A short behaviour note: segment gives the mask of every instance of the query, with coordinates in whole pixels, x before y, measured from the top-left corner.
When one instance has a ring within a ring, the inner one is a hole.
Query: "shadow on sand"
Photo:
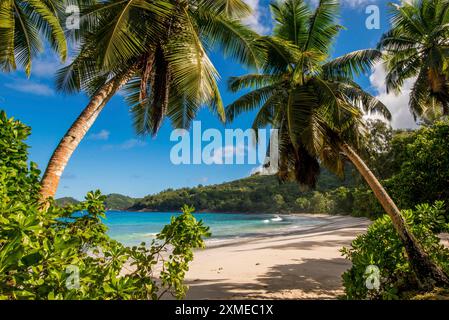
[[[257,278],[257,283],[234,283],[223,280],[193,281],[189,282],[190,289],[186,299],[243,299],[247,298],[254,299],[261,298],[288,299],[290,291],[297,290],[301,290],[305,299],[315,297],[333,297],[337,293],[341,293],[341,274],[350,266],[349,262],[342,258],[329,259],[331,260],[315,259],[305,259],[292,264],[278,265],[269,269],[269,271]]]

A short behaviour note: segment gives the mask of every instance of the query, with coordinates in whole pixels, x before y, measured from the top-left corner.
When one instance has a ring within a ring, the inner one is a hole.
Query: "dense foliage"
[[[348,175],[346,180],[343,181],[327,171],[323,171],[318,181],[317,189],[320,191],[301,190],[296,183],[290,183],[280,184],[276,177],[272,176],[254,176],[244,179],[222,184],[209,186],[200,186],[193,188],[184,188],[176,190],[169,189],[155,195],[150,195],[139,201],[130,209],[135,210],[160,211],[172,211],[177,209],[181,203],[186,203],[193,206],[201,211],[218,212],[240,212],[257,213],[264,212],[268,213],[281,212],[310,212],[309,207],[303,208],[297,204],[297,199],[304,196],[308,199],[317,193],[324,193],[337,188],[342,185],[350,186],[354,184],[354,179],[352,175]],[[311,212],[318,212],[316,209]]]
[[[436,122],[434,125],[424,127],[417,131],[410,134],[403,138],[403,153],[401,157],[400,171],[393,175],[388,184],[394,197],[401,208],[412,208],[419,203],[432,202],[439,200],[444,200],[448,206],[449,204],[449,120]]]
[[[375,173],[384,179],[383,183],[394,200],[401,209],[412,209],[417,205],[423,203],[432,203],[443,200],[447,211],[449,203],[449,151],[447,147],[449,143],[449,120],[441,120],[431,125],[426,125],[415,131],[406,131],[402,130],[394,131],[378,124],[372,127],[371,136],[384,137],[380,139],[373,139],[367,146],[368,151],[365,157]],[[357,216],[378,217],[384,213],[371,192],[363,183],[351,190],[352,204],[352,214]]]
[[[107,229],[100,219],[104,216],[104,197],[98,191],[89,193],[84,202],[60,208],[49,202],[47,210],[43,210],[38,200],[39,174],[35,164],[28,166],[27,147],[23,140],[29,135],[30,129],[18,121],[9,119],[3,111],[0,115],[0,299],[158,299],[165,293],[170,293],[179,298],[184,297],[186,290],[183,281],[189,263],[193,258],[193,249],[204,247],[203,237],[209,235],[208,228],[193,218],[191,207],[184,207],[181,215],[174,217],[150,245],[128,248],[109,238],[106,233]],[[160,268],[160,272],[155,272],[156,265]],[[124,268],[129,269],[124,274]]]
[[[365,234],[358,236],[352,243],[351,248],[345,248],[341,251],[353,264],[352,268],[343,274],[346,298],[351,299],[392,299],[403,298],[416,288],[416,281],[406,256],[404,248],[388,216],[384,216],[374,222]],[[449,271],[449,250],[441,244],[437,234],[449,231],[449,218],[443,207],[444,202],[437,202],[432,206],[427,204],[419,205],[413,210],[406,210],[402,212],[411,230],[432,258],[447,272]],[[374,275],[369,270],[369,266],[377,266],[379,273],[379,286],[368,290],[367,281],[373,281],[367,278]]]

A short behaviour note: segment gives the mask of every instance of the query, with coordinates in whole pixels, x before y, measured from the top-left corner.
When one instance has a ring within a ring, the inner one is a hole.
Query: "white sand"
[[[342,294],[341,274],[350,267],[350,263],[341,256],[340,249],[344,246],[348,246],[357,235],[364,232],[370,223],[368,219],[339,216],[330,216],[320,215],[319,219],[324,219],[326,223],[308,230],[299,231],[280,236],[263,236],[216,244],[210,243],[207,249],[195,252],[195,258],[186,277],[186,281],[190,288],[186,299],[309,299],[313,298],[328,299],[333,299]]]

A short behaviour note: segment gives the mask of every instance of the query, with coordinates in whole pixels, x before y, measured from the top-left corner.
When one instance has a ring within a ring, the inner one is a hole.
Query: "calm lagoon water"
[[[205,224],[211,228],[212,236],[209,241],[219,241],[227,239],[265,234],[276,234],[301,229],[306,229],[324,223],[324,220],[312,216],[308,217],[291,215],[255,214],[199,213],[194,216],[199,220],[203,220]],[[164,226],[170,222],[170,218],[175,213],[151,212],[133,212],[107,211],[105,222],[109,229],[109,235],[114,239],[128,246],[137,245],[143,242],[149,243]]]

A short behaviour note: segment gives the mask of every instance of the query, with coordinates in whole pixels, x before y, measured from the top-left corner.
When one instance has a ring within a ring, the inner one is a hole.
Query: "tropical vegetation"
[[[252,128],[266,127],[270,125],[279,130],[280,165],[278,175],[280,181],[295,180],[304,185],[315,186],[320,164],[340,175],[344,174],[344,161],[349,160],[363,177],[390,218],[407,252],[411,267],[414,271],[422,288],[431,288],[437,285],[449,285],[449,277],[431,258],[411,231],[397,206],[357,152],[363,138],[363,111],[370,113],[380,113],[388,118],[390,114],[386,107],[354,82],[354,76],[370,69],[381,56],[381,52],[374,50],[364,50],[351,53],[330,60],[332,44],[342,27],[337,22],[339,3],[334,0],[321,0],[316,9],[312,10],[304,1],[287,0],[270,4],[276,22],[272,36],[263,37],[261,41],[269,54],[261,74],[251,74],[230,79],[230,90],[238,91],[244,88],[254,88],[226,108],[228,119],[232,120],[242,112],[258,109]]]
[[[193,188],[169,189],[153,195],[149,195],[136,201],[128,210],[137,211],[152,211],[169,212],[178,210],[180,204],[184,203],[195,207],[198,211],[209,212],[261,213],[337,213],[347,214],[351,213],[351,208],[345,207],[339,202],[335,206],[331,198],[339,192],[351,193],[349,187],[355,187],[355,179],[350,177],[346,181],[342,181],[334,175],[327,171],[323,171],[318,180],[317,190],[300,190],[296,183],[286,183],[280,184],[275,176],[261,176],[257,175],[223,184],[204,186],[200,185]],[[324,210],[319,198],[323,198],[332,203],[332,210]],[[305,198],[306,201],[311,201],[316,205],[304,207],[298,204],[298,199]],[[276,197],[278,201],[274,201]]]
[[[386,77],[387,91],[400,92],[405,80],[416,78],[410,94],[410,108],[414,116],[431,122],[442,115],[449,115],[449,67],[448,62],[449,54],[448,50],[449,42],[449,2],[445,0],[415,0],[408,2],[404,2],[400,5],[392,4],[391,30],[384,34],[378,46],[380,50],[385,51],[385,65],[388,72]]]
[[[4,71],[16,70],[18,66],[23,67],[28,77],[32,69],[32,60],[37,54],[43,51],[44,45],[42,37],[46,40],[46,44],[50,45],[53,50],[59,55],[62,61],[66,60],[68,53],[67,43],[63,28],[59,19],[63,5],[61,1],[54,0],[36,1],[13,0],[9,1],[2,1],[0,4],[0,69]]]
[[[126,99],[132,109],[136,132],[141,135],[156,135],[165,118],[169,118],[175,128],[188,128],[200,107],[207,106],[224,121],[225,117],[223,105],[217,84],[219,75],[208,56],[207,48],[220,47],[225,55],[233,57],[237,62],[256,67],[261,53],[253,44],[256,34],[241,23],[240,18],[250,14],[250,8],[242,0],[187,0],[183,1],[161,0],[127,1],[109,0],[81,6],[82,28],[78,36],[81,47],[76,57],[70,64],[59,71],[57,77],[57,87],[61,92],[71,93],[85,91],[90,97],[89,103],[64,136],[52,155],[42,180],[41,195],[43,199],[55,196],[61,175],[71,156],[100,113],[114,95],[123,88],[127,95]]]
[[[209,229],[194,218],[189,204],[206,211],[341,213],[378,218],[365,234],[360,236],[341,253],[352,262],[352,268],[343,275],[346,299],[386,299],[409,298],[417,292],[449,287],[449,250],[440,244],[439,233],[449,232],[449,155],[447,148],[449,137],[449,0],[413,0],[391,5],[391,30],[384,34],[376,49],[359,50],[334,58],[331,50],[342,27],[339,23],[339,0],[321,0],[313,7],[303,0],[273,1],[270,6],[274,20],[274,30],[270,36],[259,36],[241,22],[251,11],[243,0],[75,0],[81,9],[81,29],[73,33],[64,31],[62,20],[65,1],[8,0],[0,2],[0,68],[6,72],[22,68],[30,77],[33,59],[48,45],[64,62],[68,55],[69,40],[77,43],[76,57],[56,74],[57,90],[67,93],[85,92],[91,100],[58,144],[41,179],[37,166],[28,160],[27,146],[24,142],[31,130],[23,124],[0,113],[0,299],[159,299],[167,292],[181,299],[187,291],[183,281],[195,248],[203,248]],[[89,193],[83,203],[67,198],[56,204],[53,200],[61,175],[75,150],[106,105],[122,89],[133,114],[136,133],[155,136],[166,118],[177,128],[187,128],[201,107],[206,106],[224,122],[231,122],[244,112],[257,111],[252,128],[270,127],[279,130],[280,163],[276,177],[259,176],[215,186],[169,190],[139,200],[119,195],[102,196],[99,191]],[[150,245],[128,248],[108,237],[103,222],[105,206],[142,210],[182,210]],[[385,89],[399,93],[408,79],[412,84],[409,108],[422,125],[417,131],[393,131],[382,121],[368,122],[364,116],[378,114],[388,121],[391,115],[386,106],[356,83],[356,78],[382,61],[387,72]],[[225,109],[218,88],[219,75],[208,55],[211,48],[220,48],[223,53],[255,71],[229,80],[229,90],[235,93],[244,91],[242,96]],[[368,290],[366,282],[373,274],[366,271],[376,265],[381,279],[377,290]],[[122,276],[121,271],[130,264],[133,270]],[[336,177],[347,178],[341,184]],[[163,271],[155,272],[156,264]]]
[[[352,267],[342,275],[345,288],[345,299],[382,299],[386,300],[411,298],[417,295],[419,286],[414,275],[410,262],[405,253],[400,239],[395,231],[390,218],[386,215],[374,222],[369,228],[366,234],[358,236],[352,243],[351,247],[342,249],[343,255],[352,262]],[[449,231],[449,219],[443,202],[437,202],[433,205],[425,204],[418,205],[414,210],[401,211],[413,233],[431,257],[435,261],[447,272],[449,272],[449,249],[441,244],[438,234]],[[379,274],[375,275],[378,279],[378,283],[371,288],[366,285],[367,281],[377,281],[368,277],[373,276],[367,271],[369,266],[377,266]]]
[[[171,223],[162,230],[152,244],[129,248],[108,237],[106,233],[107,229],[102,220],[104,216],[104,198],[99,191],[89,193],[84,202],[62,208],[53,205],[52,200],[46,210],[42,210],[39,194],[39,172],[34,162],[28,166],[27,146],[23,141],[30,133],[30,129],[19,121],[6,117],[6,113],[0,112],[0,190],[0,299],[93,299],[159,299],[166,294],[171,294],[177,298],[184,298],[187,288],[182,281],[193,257],[193,249],[205,247],[203,238],[210,235],[207,227],[200,221],[196,221],[192,214],[193,209],[187,206],[183,207],[183,214],[172,218]],[[161,266],[161,272],[156,272],[156,265]],[[130,272],[121,273],[124,268],[128,268]]]

